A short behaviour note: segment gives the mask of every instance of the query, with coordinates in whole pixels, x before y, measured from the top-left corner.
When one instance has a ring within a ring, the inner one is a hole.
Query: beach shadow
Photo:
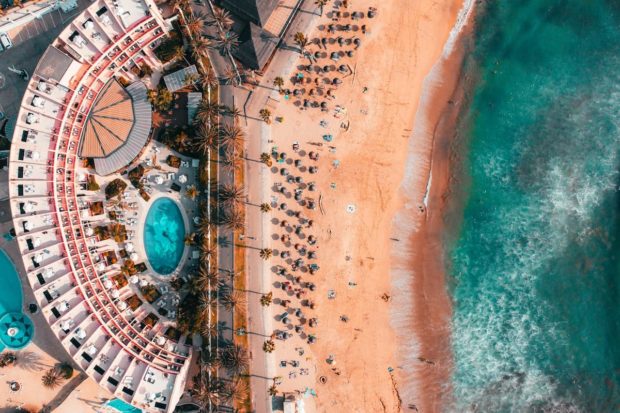
[[[40,371],[50,367],[44,363],[41,362],[41,358],[39,354],[27,350],[23,350],[16,353],[16,357],[15,366],[23,370],[32,371]]]

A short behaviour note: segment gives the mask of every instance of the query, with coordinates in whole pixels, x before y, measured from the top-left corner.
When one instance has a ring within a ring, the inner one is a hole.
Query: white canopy
[[[156,341],[159,346],[163,346],[164,345],[166,340],[165,339],[163,336],[158,336]]]
[[[134,247],[133,243],[129,242],[127,242],[125,246],[125,250],[128,252],[133,252],[135,248]]]
[[[84,23],[84,28],[88,30],[92,29],[94,26],[93,22],[90,19],[88,20]]]
[[[33,242],[34,247],[36,247],[40,246],[41,242],[41,238],[40,237],[36,237]]]
[[[34,260],[36,263],[40,263],[44,260],[44,256],[43,253],[39,253],[35,255]]]
[[[43,275],[46,278],[51,277],[53,274],[54,273],[52,269],[52,268],[49,268],[49,267],[44,270]]]
[[[87,351],[88,354],[92,356],[94,356],[97,352],[97,347],[91,344],[88,348]]]
[[[78,327],[78,329],[76,331],[76,336],[80,339],[84,339],[86,337],[86,333],[82,328]]]
[[[123,301],[122,301],[118,303],[118,309],[121,311],[125,310],[127,307],[127,303]]]
[[[59,311],[62,312],[66,311],[68,309],[68,305],[67,301],[62,301],[64,302],[61,302],[58,308]]]
[[[33,211],[34,206],[32,202],[27,202],[24,207],[24,211],[28,213]]]
[[[113,285],[112,281],[108,279],[106,279],[103,283],[105,288],[109,288],[108,289],[112,287]]]
[[[111,294],[111,296],[115,299],[119,298],[120,296],[120,294],[118,290],[113,290]]]
[[[157,175],[154,180],[156,184],[160,185],[163,184],[164,180],[162,176],[161,175]]]
[[[178,178],[179,183],[183,184],[187,182],[187,175],[185,174],[181,174]]]
[[[87,177],[85,173],[78,173],[77,178],[78,176],[78,181],[85,181]]]
[[[31,152],[31,157],[33,160],[37,160],[40,159],[40,153],[38,151],[35,151]]]
[[[141,287],[144,287],[148,285],[148,283],[145,279],[141,279],[139,283],[140,288]]]
[[[24,225],[24,228],[28,231],[32,230],[33,229],[33,225],[30,221],[26,221]]]
[[[39,118],[33,113],[28,113],[26,121],[30,124],[33,123],[37,122]]]
[[[41,91],[45,91],[46,89],[46,83],[44,81],[40,81],[37,87],[38,90]]]
[[[130,259],[135,262],[136,260],[137,262],[138,257],[137,253],[134,252],[130,254]]]
[[[65,330],[69,330],[72,326],[73,324],[73,320],[69,319],[70,320],[63,321],[60,325],[61,329]]]
[[[103,262],[99,262],[97,265],[97,270],[100,271],[104,271],[105,269],[105,264]]]
[[[90,237],[91,236],[94,234],[94,230],[90,227],[87,227],[85,230],[86,235]]]
[[[133,275],[129,278],[129,282],[133,284],[137,284],[139,281],[139,277],[137,275]]]

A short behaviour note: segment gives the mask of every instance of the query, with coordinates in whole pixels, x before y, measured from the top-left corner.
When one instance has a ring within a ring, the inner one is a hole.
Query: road
[[[248,161],[244,163],[248,204],[246,210],[246,226],[245,235],[256,239],[246,244],[258,248],[269,247],[271,242],[268,221],[258,207],[253,206],[270,201],[271,174],[259,161],[261,152],[271,152],[269,141],[270,127],[258,119],[258,114],[269,102],[270,106],[277,105],[280,96],[273,86],[273,79],[277,76],[285,76],[292,71],[294,63],[298,56],[293,40],[294,33],[301,32],[308,33],[308,28],[313,27],[319,15],[313,0],[305,0],[302,4],[299,12],[291,24],[280,47],[275,54],[259,83],[251,92],[243,88],[221,85],[220,90],[220,104],[242,108],[245,115],[241,120],[246,134],[245,156]],[[248,292],[248,325],[251,361],[250,366],[253,410],[257,412],[269,412],[273,410],[268,390],[275,374],[275,356],[263,352],[262,347],[266,337],[273,333],[271,311],[260,305],[260,293],[268,292],[272,286],[271,273],[266,262],[260,258],[256,249],[247,248],[246,253],[245,274]],[[240,240],[232,240],[232,231],[221,227],[219,237],[223,237],[228,243],[220,243],[218,250],[218,262],[221,269],[226,272],[234,269],[232,245]],[[221,77],[233,67],[230,58],[221,54],[218,50],[209,49],[209,57],[217,76]],[[218,182],[222,184],[230,184],[235,180],[229,169],[220,164],[218,168]],[[212,18],[211,10],[204,0],[201,5],[193,4],[194,9]],[[228,326],[232,325],[232,315],[220,308],[220,321],[226,321]],[[205,30],[208,36],[217,37],[216,27],[208,26]],[[226,124],[233,120],[225,117],[222,122]],[[232,331],[226,330],[226,337],[231,338]]]

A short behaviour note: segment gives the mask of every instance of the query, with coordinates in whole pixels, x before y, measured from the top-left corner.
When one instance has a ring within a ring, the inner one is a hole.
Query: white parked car
[[[8,49],[12,47],[13,45],[11,40],[7,34],[5,33],[0,33],[0,43],[4,49]]]

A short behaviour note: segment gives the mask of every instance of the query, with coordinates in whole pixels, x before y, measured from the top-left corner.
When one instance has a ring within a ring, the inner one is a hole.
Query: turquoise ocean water
[[[620,2],[599,0],[499,0],[486,3],[485,10],[479,17],[473,52],[467,60],[465,71],[476,71],[477,77],[468,106],[463,111],[460,128],[469,132],[464,170],[469,176],[470,185],[463,207],[463,220],[454,241],[449,244],[451,293],[454,303],[452,342],[455,363],[452,380],[453,400],[447,412],[620,412],[620,268],[618,258],[620,250]]]

